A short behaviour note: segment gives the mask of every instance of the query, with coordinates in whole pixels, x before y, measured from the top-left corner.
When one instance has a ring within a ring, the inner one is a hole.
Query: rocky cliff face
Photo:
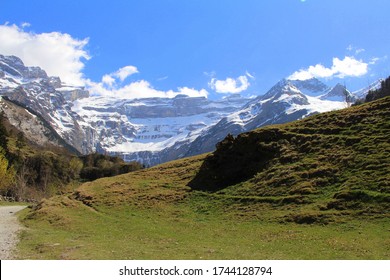
[[[51,145],[58,147],[64,147],[74,151],[73,148],[68,145],[47,123],[44,119],[25,108],[18,105],[10,101],[5,98],[0,97],[0,112],[2,112],[8,120],[10,124],[19,130],[23,132],[24,137],[32,143],[42,147],[46,147]]]
[[[91,126],[96,128],[97,141],[96,148],[98,152],[121,156],[128,161],[137,160],[148,166],[179,158],[186,154],[185,146],[192,141],[207,127],[218,122],[223,117],[241,108],[249,99],[236,96],[215,102],[205,98],[194,98],[183,95],[179,95],[173,98],[151,98],[127,100],[120,100],[111,98],[93,97],[75,101],[72,109],[87,122],[82,125],[86,127]]]
[[[0,81],[0,94],[6,97],[11,101],[35,113],[44,119],[51,128],[69,145],[73,147],[80,153],[86,153],[92,151],[92,143],[90,139],[94,135],[93,129],[82,129],[79,123],[82,119],[76,114],[71,109],[70,103],[64,97],[72,94],[72,92],[80,90],[74,88],[70,91],[62,85],[60,78],[56,77],[48,77],[45,71],[38,67],[26,67],[20,59],[14,56],[4,56],[0,55],[0,70],[2,77]]]

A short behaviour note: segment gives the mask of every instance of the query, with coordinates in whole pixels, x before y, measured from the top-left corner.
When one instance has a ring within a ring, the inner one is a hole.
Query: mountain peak
[[[326,93],[320,96],[320,99],[323,100],[334,101],[343,102],[347,101],[350,102],[354,100],[356,98],[346,89],[345,85],[343,85],[339,83],[338,82],[335,86]]]
[[[23,62],[19,57],[11,55],[12,56],[8,56],[0,55],[0,62],[8,64],[10,64],[22,66],[24,67],[24,63]]]
[[[26,67],[21,59],[15,56],[8,56],[0,55],[0,70],[10,75],[15,77],[19,77],[31,79],[36,79],[40,78],[47,79],[48,77],[47,73],[39,67]]]
[[[287,80],[300,90],[303,94],[311,96],[318,96],[329,90],[329,87],[322,82],[316,78],[310,78],[312,79],[304,80]]]
[[[285,91],[294,92],[309,96],[319,96],[329,91],[330,89],[329,87],[319,80],[315,78],[313,78],[306,80],[292,80],[285,78],[276,83],[264,96],[266,98],[270,98],[282,90],[284,87]]]

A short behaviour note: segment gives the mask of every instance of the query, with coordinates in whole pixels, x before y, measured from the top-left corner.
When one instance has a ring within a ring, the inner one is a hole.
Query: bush
[[[0,149],[0,191],[3,195],[8,196],[10,196],[10,192],[13,182],[14,182],[15,174],[13,167],[10,167],[8,161],[5,156],[1,148]]]
[[[83,167],[80,172],[80,178],[84,180],[90,181],[98,179],[98,178],[114,176],[130,172],[142,169],[143,167],[142,165],[136,162],[132,162],[126,163],[122,158],[116,157],[94,153],[89,155],[81,156],[80,159],[83,163]]]

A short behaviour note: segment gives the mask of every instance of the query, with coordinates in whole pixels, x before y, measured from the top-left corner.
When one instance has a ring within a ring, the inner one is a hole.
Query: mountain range
[[[254,98],[249,98],[234,94],[220,100],[212,100],[205,97],[191,97],[184,95],[178,95],[173,98],[147,98],[127,99],[92,95],[85,88],[72,86],[62,83],[60,77],[49,77],[44,70],[38,67],[28,67],[17,57],[0,55],[0,107],[12,124],[24,133],[27,139],[43,144],[48,143],[59,146],[63,146],[79,154],[95,152],[119,156],[128,161],[137,161],[147,166],[151,166],[168,161],[214,150],[217,143],[225,138],[228,134],[237,135],[266,125],[284,123],[304,118],[313,114],[345,108],[358,99],[364,97],[370,89],[379,87],[379,81],[367,88],[352,93],[340,84],[330,87],[315,78],[306,81],[282,79],[267,92]]]

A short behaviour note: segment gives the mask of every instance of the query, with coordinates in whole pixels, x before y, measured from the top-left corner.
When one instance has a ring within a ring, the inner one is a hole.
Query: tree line
[[[369,90],[369,91],[364,99],[357,100],[354,105],[359,105],[363,103],[369,102],[388,96],[390,96],[390,77],[389,77],[384,80],[381,81],[381,85],[380,88],[373,90]]]
[[[374,90],[370,90],[367,95],[365,101],[368,102],[373,101],[386,96],[390,96],[390,77],[386,78],[388,79],[382,80],[380,89]]]

